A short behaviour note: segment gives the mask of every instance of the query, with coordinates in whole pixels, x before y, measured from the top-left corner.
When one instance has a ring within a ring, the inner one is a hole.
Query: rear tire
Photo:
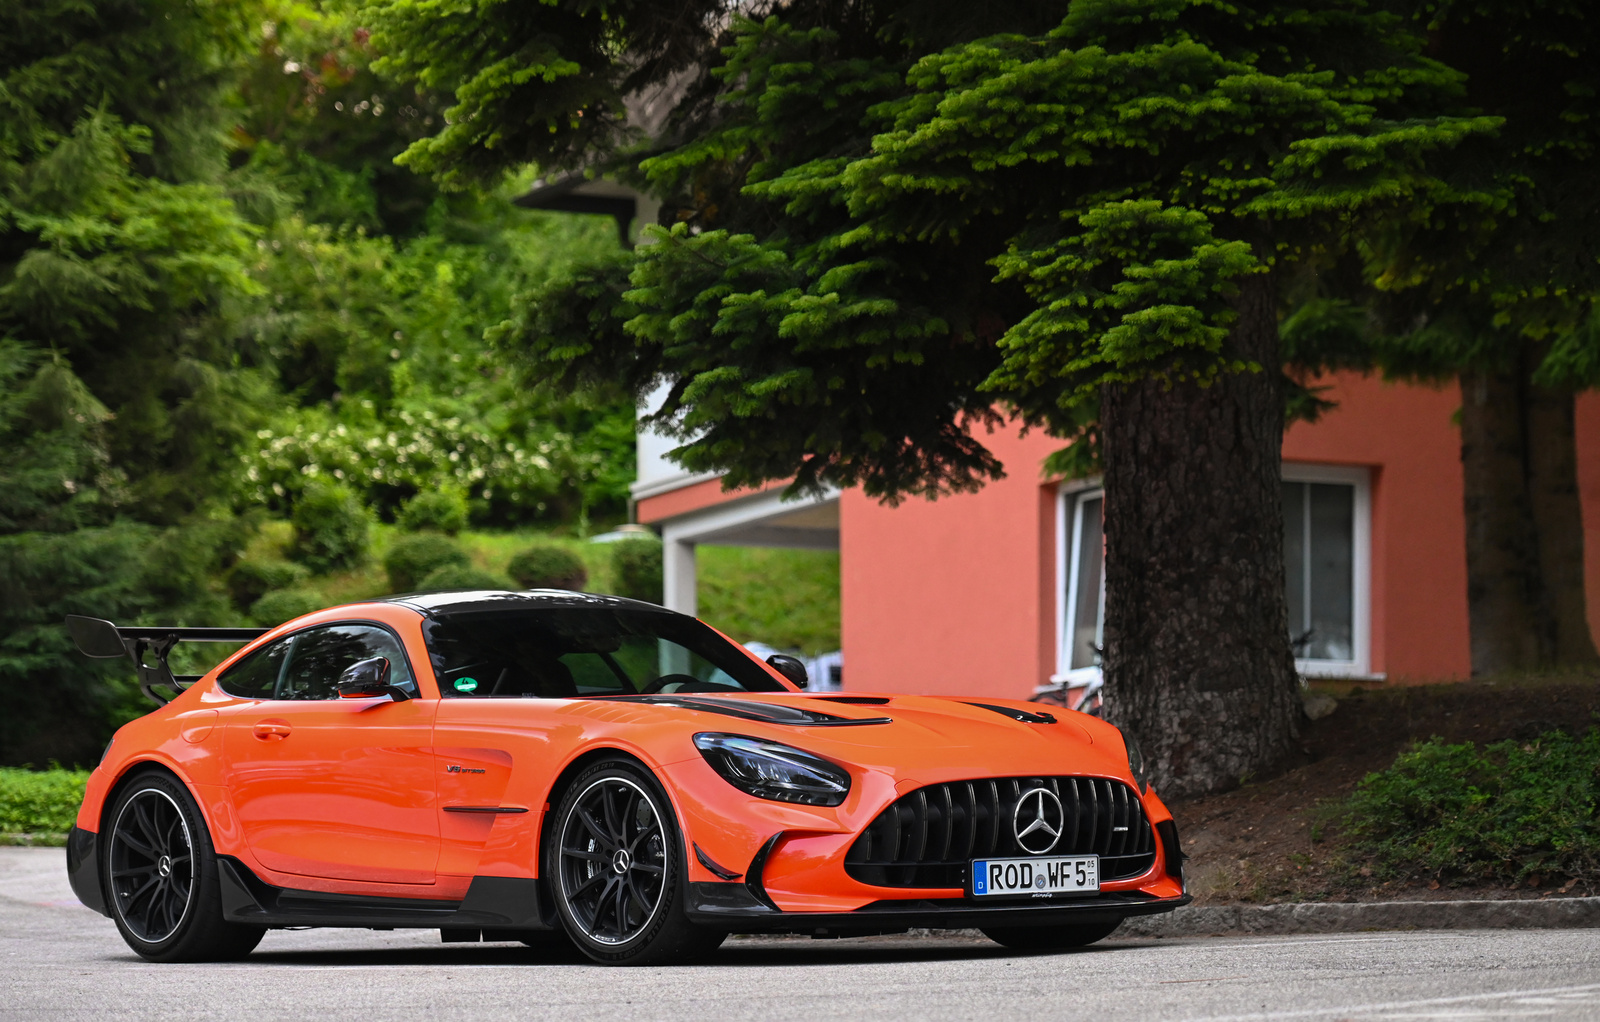
[[[994,927],[980,929],[988,938],[1008,948],[1026,951],[1046,951],[1070,949],[1090,945],[1110,935],[1121,924],[1118,920],[1110,923],[1102,923],[1044,927]]]
[[[684,842],[669,802],[656,779],[634,761],[618,758],[603,760],[586,769],[569,785],[553,818],[545,850],[545,871],[561,923],[575,946],[593,961],[605,964],[648,965],[679,963],[703,957],[721,944],[727,934],[691,924],[683,910],[687,893]]]
[[[100,853],[100,864],[108,908],[125,942],[135,953],[153,962],[207,962],[236,960],[249,954],[262,939],[266,928],[230,923],[223,919],[217,859],[204,818],[186,788],[168,773],[151,771],[132,780],[117,797],[109,815]]]

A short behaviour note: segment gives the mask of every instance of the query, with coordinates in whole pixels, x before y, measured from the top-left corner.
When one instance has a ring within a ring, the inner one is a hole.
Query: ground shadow
[[[1062,951],[1032,952],[1012,950],[988,942],[969,939],[911,939],[856,938],[833,940],[787,939],[732,939],[697,966],[716,968],[757,968],[862,964],[977,961],[1045,955],[1080,955],[1113,953],[1118,950],[1147,946],[1147,942],[1121,942]],[[507,944],[455,944],[431,946],[273,950],[260,948],[245,961],[251,965],[411,967],[426,966],[472,967],[495,966],[588,966],[594,964],[575,949],[530,948]]]

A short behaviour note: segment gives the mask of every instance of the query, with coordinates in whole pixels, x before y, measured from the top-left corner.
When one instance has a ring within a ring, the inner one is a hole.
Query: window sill
[[[1357,663],[1346,661],[1295,660],[1295,671],[1304,679],[1314,678],[1318,679],[1374,682],[1386,680],[1386,673],[1380,672],[1375,673],[1361,670]]]

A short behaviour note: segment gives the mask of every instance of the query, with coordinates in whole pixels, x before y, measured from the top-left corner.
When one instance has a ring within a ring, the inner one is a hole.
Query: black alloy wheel
[[[193,844],[185,816],[170,794],[158,787],[145,787],[123,802],[113,826],[108,854],[108,879],[117,914],[133,935],[144,943],[157,944],[171,937],[186,919],[195,899]]]
[[[1110,935],[1120,925],[1121,919],[1106,923],[1089,923],[1059,926],[1035,927],[985,927],[980,930],[990,939],[1008,948],[1025,951],[1046,951],[1076,948],[1092,944]]]
[[[233,960],[249,953],[263,937],[264,928],[228,923],[222,916],[217,861],[203,817],[185,787],[169,774],[151,771],[130,781],[118,796],[108,819],[101,861],[109,908],[125,941],[137,953],[148,960],[164,962]]]
[[[585,771],[568,788],[557,815],[546,861],[562,923],[572,941],[592,959],[609,964],[654,964],[687,960],[715,949],[726,934],[695,927],[683,914],[685,883],[683,843],[668,802],[654,778],[629,760],[606,760]]]

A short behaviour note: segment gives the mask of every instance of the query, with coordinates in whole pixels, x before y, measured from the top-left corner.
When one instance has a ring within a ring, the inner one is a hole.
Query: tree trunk
[[[1484,371],[1461,373],[1461,425],[1471,665],[1473,675],[1532,669],[1550,660],[1555,639],[1544,606],[1538,544],[1526,476],[1527,437],[1524,427],[1522,389],[1516,375]]]
[[[1530,387],[1526,393],[1527,484],[1532,518],[1536,531],[1545,610],[1553,636],[1553,660],[1559,665],[1595,664],[1599,660],[1588,622],[1584,573],[1584,533],[1578,484],[1575,427],[1575,394],[1570,390]]]
[[[1250,277],[1235,304],[1240,316],[1230,338],[1230,353],[1265,366],[1265,372],[1230,374],[1208,387],[1147,381],[1106,387],[1102,405],[1102,448],[1105,493],[1106,593],[1104,629],[1107,715],[1140,741],[1154,781],[1166,796],[1187,796],[1225,789],[1282,766],[1297,747],[1300,700],[1289,640],[1285,595],[1280,463],[1283,421],[1274,285],[1266,274]]]

